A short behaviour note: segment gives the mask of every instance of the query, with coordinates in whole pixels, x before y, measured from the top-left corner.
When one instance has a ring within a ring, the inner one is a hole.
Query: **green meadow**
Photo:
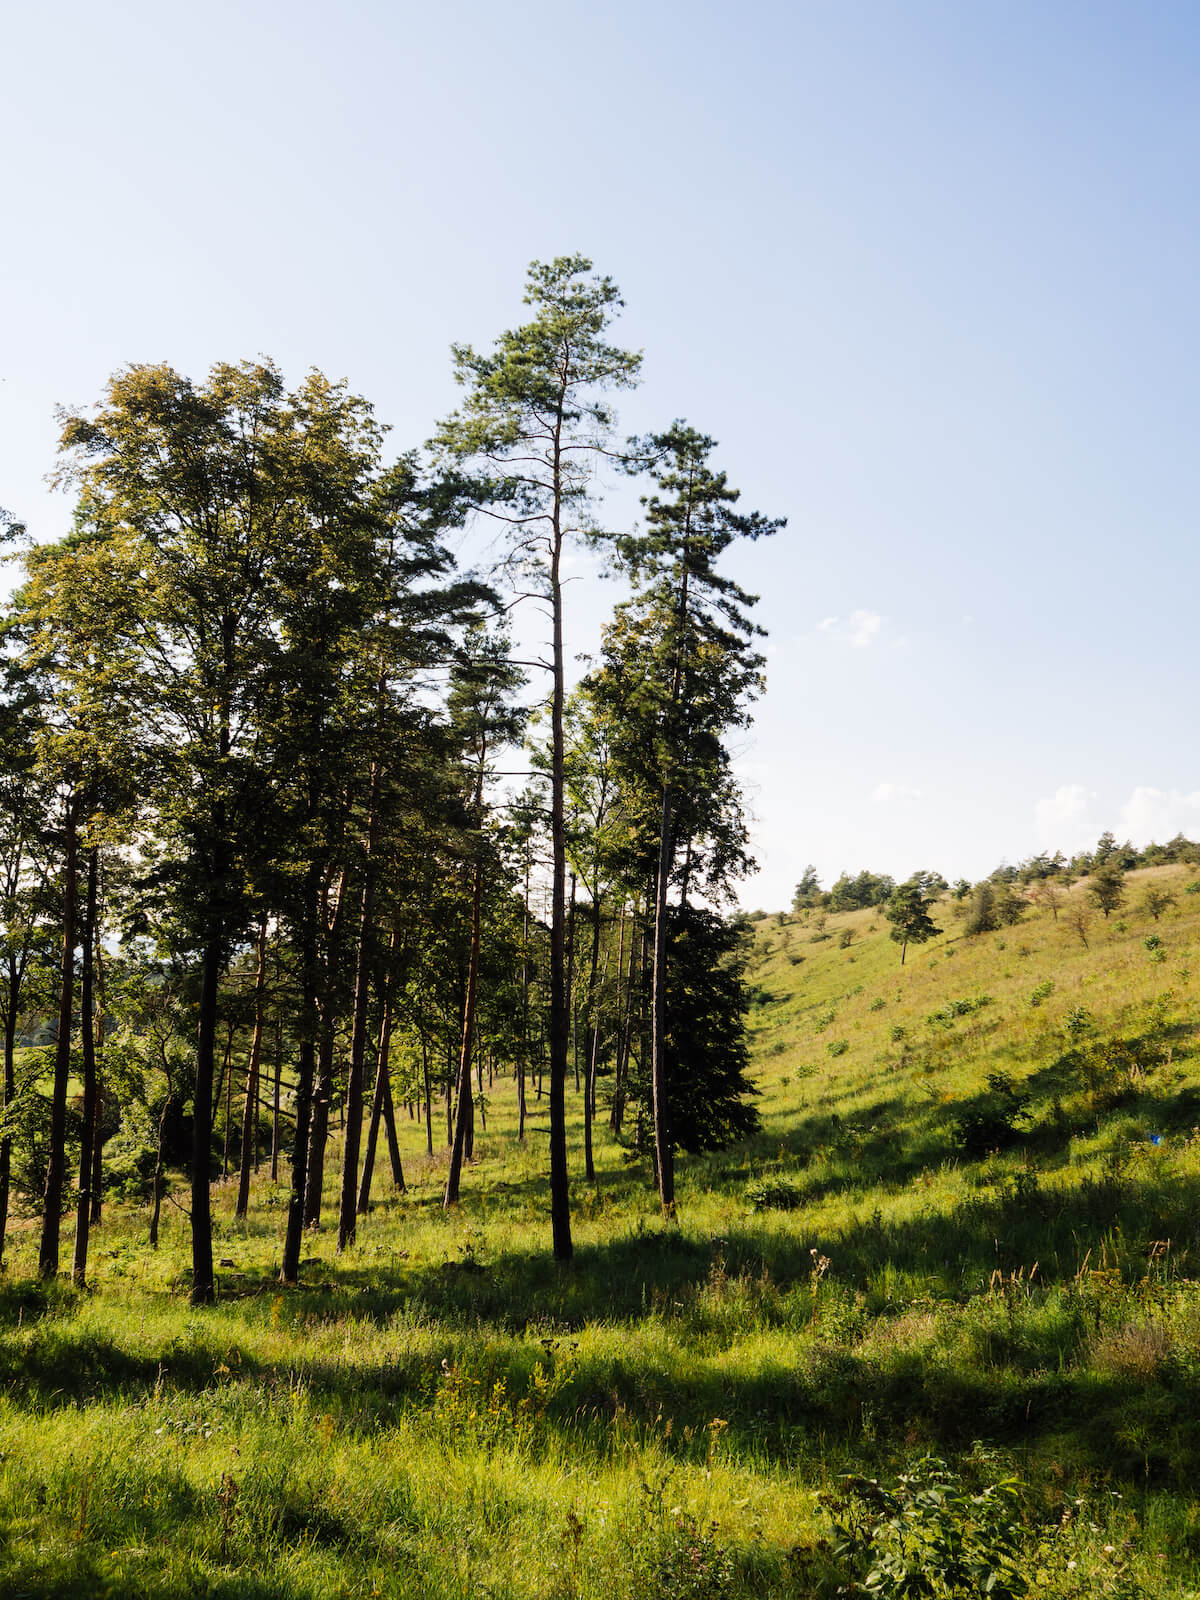
[[[963,937],[961,906],[943,896],[935,913],[944,933],[901,960],[881,913],[770,915],[754,919],[752,1031],[763,1133],[715,1156],[680,1160],[678,1222],[662,1220],[647,1170],[604,1134],[594,1188],[582,1183],[582,1113],[571,1131],[576,1260],[563,1270],[550,1259],[545,1120],[537,1101],[525,1148],[515,1142],[515,1091],[497,1080],[457,1211],[441,1209],[444,1152],[426,1157],[424,1128],[401,1118],[407,1192],[377,1182],[378,1204],[341,1257],[329,1226],[308,1236],[300,1290],[277,1287],[287,1194],[258,1176],[248,1220],[234,1220],[234,1185],[217,1186],[218,1304],[189,1308],[186,1184],[165,1208],[160,1248],[148,1250],[144,1210],[110,1204],[94,1238],[89,1292],[38,1283],[34,1225],[16,1221],[0,1296],[0,1594],[6,1597],[605,1597],[916,1595],[1181,1596],[1200,1591],[1200,1222],[1200,893],[1187,894],[1194,867],[1130,873],[1126,908],[1078,933],[1060,910],[1034,909],[1002,932]],[[1139,903],[1151,883],[1172,889],[1176,902],[1155,922]]]

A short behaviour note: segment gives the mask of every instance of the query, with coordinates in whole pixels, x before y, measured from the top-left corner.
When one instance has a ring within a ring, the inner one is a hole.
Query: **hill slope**
[[[34,1238],[18,1233],[0,1311],[0,1593],[30,1595],[629,1597],[978,1595],[994,1571],[994,1595],[1187,1595],[1200,1579],[1200,1272],[1200,1060],[1194,1055],[1200,907],[1183,868],[1130,875],[1131,911],[1090,928],[1090,949],[1047,912],[980,939],[961,938],[951,902],[938,907],[945,937],[900,959],[878,915],[761,919],[755,927],[753,1044],[765,1129],[742,1147],[681,1163],[679,1224],[662,1222],[645,1172],[609,1140],[598,1151],[599,1183],[575,1191],[576,1263],[564,1273],[549,1258],[544,1141],[515,1145],[512,1086],[496,1082],[459,1211],[441,1211],[444,1155],[424,1156],[424,1129],[401,1119],[409,1192],[382,1200],[342,1257],[328,1232],[311,1235],[301,1291],[276,1289],[283,1192],[258,1180],[249,1219],[233,1218],[233,1185],[217,1188],[222,1301],[202,1314],[186,1307],[186,1221],[169,1208],[158,1253],[148,1252],[141,1208],[110,1208],[96,1242],[94,1290],[85,1296],[33,1280]],[[953,1551],[959,1575],[905,1590],[901,1568],[914,1548],[925,1577]],[[1156,924],[1135,908],[1148,881],[1174,887],[1178,904]],[[885,1501],[866,1478],[899,1487]]]

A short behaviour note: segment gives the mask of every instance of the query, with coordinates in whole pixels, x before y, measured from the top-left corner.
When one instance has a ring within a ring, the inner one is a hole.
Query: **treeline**
[[[1081,851],[1069,858],[1061,851],[1039,853],[1017,864],[1003,863],[979,883],[1030,885],[1058,878],[1068,885],[1106,866],[1114,865],[1123,871],[1173,864],[1200,864],[1200,843],[1190,840],[1180,832],[1164,844],[1153,842],[1139,850],[1129,840],[1120,845],[1111,831],[1103,832],[1092,851]],[[853,875],[843,872],[827,891],[822,888],[815,866],[807,865],[793,895],[792,910],[818,909],[838,912],[884,906],[898,887],[893,877],[865,870]],[[978,886],[961,877],[952,884],[936,873],[926,875],[943,891],[952,890],[957,899],[965,899]]]
[[[944,931],[933,919],[938,900],[949,897],[963,934],[972,937],[1018,924],[1032,905],[1050,911],[1056,923],[1061,911],[1085,947],[1094,910],[1107,919],[1126,904],[1125,874],[1132,869],[1162,865],[1200,863],[1200,845],[1179,833],[1164,845],[1152,843],[1139,852],[1131,843],[1118,844],[1112,832],[1104,832],[1093,851],[1081,852],[1068,860],[1062,852],[1038,854],[1015,866],[1004,863],[975,885],[963,877],[952,885],[938,872],[918,871],[900,884],[887,875],[863,871],[853,876],[843,872],[827,892],[822,888],[815,867],[809,864],[794,892],[792,910],[806,920],[817,913],[817,937],[822,937],[826,913],[877,908],[890,924],[890,937],[901,945],[901,964],[910,944],[924,944]],[[1152,883],[1144,893],[1140,908],[1155,921],[1176,902],[1170,891]],[[1087,880],[1086,897],[1068,902],[1067,891],[1082,879]],[[1200,892],[1200,880],[1187,885],[1188,894]]]
[[[752,598],[716,567],[727,547],[783,525],[737,508],[738,494],[712,464],[713,440],[682,423],[620,444],[607,395],[636,381],[640,358],[607,340],[620,297],[583,257],[532,265],[525,293],[530,317],[487,351],[453,350],[463,401],[425,449],[389,462],[371,405],[315,372],[293,391],[269,362],[218,366],[199,384],[165,366],[131,366],[115,376],[95,410],[62,417],[60,482],[76,496],[71,535],[24,550],[24,579],[4,613],[0,721],[0,1009],[4,1040],[0,1253],[13,1189],[41,1214],[40,1271],[58,1272],[64,1214],[75,1206],[73,1276],[85,1281],[89,1233],[114,1185],[149,1198],[154,1242],[173,1160],[187,1154],[194,1302],[214,1295],[211,1182],[237,1172],[239,1214],[260,1160],[287,1190],[282,1281],[297,1281],[304,1228],[320,1225],[332,1124],[343,1132],[336,1210],[339,1248],[353,1242],[384,1138],[394,1183],[404,1186],[395,1117],[421,1118],[428,1150],[449,1143],[446,1204],[453,1204],[495,1081],[513,1081],[520,1138],[546,1112],[553,1252],[565,1261],[572,1251],[566,1118],[568,1089],[583,1103],[585,1176],[592,1179],[596,1116],[648,1156],[665,1212],[674,1211],[674,1151],[717,1145],[755,1126],[744,1033],[743,933],[715,910],[750,864],[741,800],[727,745],[762,683]],[[588,677],[567,693],[563,555],[580,538],[601,541],[627,585]],[[640,526],[597,535],[591,484],[602,456],[644,483]],[[448,546],[457,529],[483,520],[496,529],[494,571],[459,572]],[[524,600],[546,620],[545,653],[515,660],[504,620]]]

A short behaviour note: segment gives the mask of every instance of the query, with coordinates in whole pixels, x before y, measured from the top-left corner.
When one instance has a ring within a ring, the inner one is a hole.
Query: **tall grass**
[[[187,1219],[169,1208],[158,1252],[147,1251],[141,1211],[111,1208],[95,1241],[92,1291],[37,1284],[33,1233],[18,1228],[0,1298],[0,1594],[18,1596],[832,1596],[864,1581],[881,1548],[866,1520],[847,1526],[846,1474],[893,1486],[924,1455],[939,1457],[968,1498],[1009,1476],[1019,1483],[1011,1514],[1019,1574],[1037,1595],[1178,1595],[1198,1586],[1200,1445],[1200,1075],[1193,1049],[1200,921],[1186,899],[1155,926],[1167,955],[1155,960],[1138,914],[1093,926],[1090,949],[1046,915],[974,941],[949,934],[905,962],[871,914],[758,924],[753,1029],[765,1129],[744,1147],[681,1164],[681,1222],[664,1225],[644,1173],[612,1144],[601,1150],[595,1188],[575,1187],[577,1261],[565,1272],[550,1260],[543,1139],[516,1147],[511,1089],[497,1083],[459,1210],[441,1211],[442,1156],[424,1157],[424,1131],[403,1120],[408,1195],[385,1195],[342,1258],[328,1230],[310,1236],[299,1291],[277,1287],[284,1196],[259,1182],[248,1220],[233,1218],[233,1188],[217,1188],[220,1303],[201,1313],[186,1306]],[[996,1144],[973,1152],[964,1132],[983,1118]]]

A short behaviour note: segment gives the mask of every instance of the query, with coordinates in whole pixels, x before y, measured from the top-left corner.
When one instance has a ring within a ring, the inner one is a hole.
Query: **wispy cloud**
[[[884,619],[882,614],[861,608],[852,611],[846,619],[833,615],[825,617],[817,625],[817,631],[845,637],[854,648],[868,648],[880,634]]]
[[[1151,841],[1163,842],[1180,832],[1194,838],[1200,833],[1200,791],[1184,792],[1176,789],[1164,790],[1149,786],[1140,786],[1135,788],[1120,812],[1121,831],[1141,844]]]
[[[1035,825],[1040,846],[1075,851],[1093,842],[1101,830],[1094,813],[1096,794],[1081,784],[1061,785],[1052,795],[1038,800],[1035,806]]]
[[[923,798],[923,793],[920,789],[906,784],[883,781],[872,790],[871,798],[874,803],[884,805],[892,803],[917,800]]]
[[[1200,791],[1167,790],[1148,785],[1136,786],[1125,801],[1114,809],[1110,804],[1101,805],[1095,792],[1078,783],[1060,786],[1053,795],[1040,799],[1034,808],[1038,843],[1070,852],[1090,847],[1106,828],[1142,846],[1153,840],[1164,842],[1179,832],[1193,838],[1200,837]]]

